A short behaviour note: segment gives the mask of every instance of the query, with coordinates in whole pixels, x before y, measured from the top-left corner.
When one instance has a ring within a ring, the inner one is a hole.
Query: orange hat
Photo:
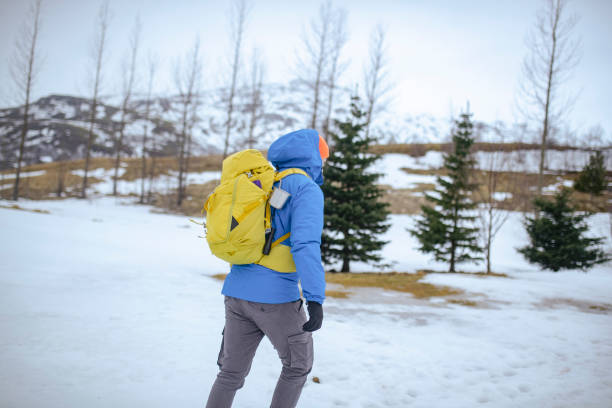
[[[329,148],[325,140],[319,135],[319,149],[320,155],[323,160],[328,158],[329,156]]]

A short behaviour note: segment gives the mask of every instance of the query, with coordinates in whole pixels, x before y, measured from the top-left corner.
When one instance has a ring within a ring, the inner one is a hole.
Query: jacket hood
[[[282,136],[272,143],[268,151],[267,158],[279,171],[288,168],[299,168],[303,170],[319,185],[323,184],[322,169],[322,160],[319,151],[319,135],[317,131],[312,129],[301,129]]]

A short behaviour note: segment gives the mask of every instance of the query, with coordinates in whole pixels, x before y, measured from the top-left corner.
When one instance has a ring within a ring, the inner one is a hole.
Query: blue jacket
[[[306,300],[323,303],[325,296],[325,279],[321,259],[320,248],[323,223],[323,211],[324,201],[323,194],[319,186],[323,183],[322,170],[322,162],[319,151],[319,136],[315,130],[303,129],[282,136],[271,145],[268,152],[268,160],[280,171],[290,168],[299,168],[305,171],[311,178],[298,174],[289,175],[282,180],[282,189],[291,194],[282,209],[272,211],[272,225],[275,230],[274,240],[291,231],[291,236],[280,244],[290,246],[297,273],[281,273],[257,264],[233,265],[225,280],[222,291],[224,295],[261,303],[282,303],[294,301],[300,298],[297,280],[301,281],[302,291]]]

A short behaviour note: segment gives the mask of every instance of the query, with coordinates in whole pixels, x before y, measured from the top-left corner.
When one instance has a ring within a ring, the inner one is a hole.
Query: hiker
[[[268,337],[277,352],[282,363],[282,369],[271,402],[271,408],[288,408],[295,407],[313,363],[313,345],[312,332],[321,328],[323,317],[322,305],[325,295],[325,281],[320,252],[324,199],[320,186],[323,182],[322,169],[324,161],[329,155],[328,146],[315,130],[303,129],[285,135],[273,142],[268,151],[268,159],[276,168],[278,172],[289,169],[300,169],[307,174],[289,174],[274,185],[291,194],[282,207],[271,211],[273,241],[278,242],[276,254],[284,252],[295,272],[288,273],[283,266],[275,269],[257,264],[232,265],[223,285],[222,293],[225,297],[225,324],[221,346],[217,363],[220,370],[210,393],[206,407],[211,408],[231,407],[236,391],[243,386],[257,348],[264,335]],[[307,319],[298,285],[299,280],[307,304],[309,319]]]

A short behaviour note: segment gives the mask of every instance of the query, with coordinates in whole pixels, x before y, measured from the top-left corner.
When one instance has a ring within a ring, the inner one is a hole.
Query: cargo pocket
[[[218,365],[220,369],[222,366],[223,355],[224,347],[224,330],[226,329],[223,329],[222,334],[222,339],[219,353],[217,361],[217,365]]]
[[[304,332],[288,337],[290,356],[290,367],[308,371],[308,372],[312,369],[313,353],[312,333]]]

